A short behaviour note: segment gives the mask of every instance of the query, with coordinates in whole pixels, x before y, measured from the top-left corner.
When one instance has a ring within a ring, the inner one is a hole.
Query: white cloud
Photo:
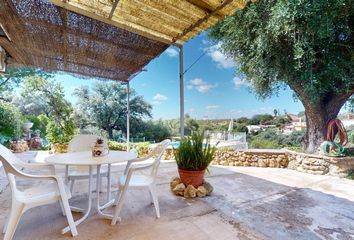
[[[221,43],[219,43],[217,44],[206,48],[207,54],[207,55],[211,57],[212,61],[216,62],[218,68],[226,69],[229,68],[233,68],[235,65],[233,59],[229,58],[224,54],[220,51]]]
[[[199,78],[195,78],[195,79],[190,80],[188,86],[187,84],[187,89],[190,90],[194,89],[198,91],[198,92],[205,93],[209,92],[211,89],[216,87],[216,85],[213,85],[209,84],[203,80]]]
[[[220,108],[220,106],[218,105],[209,105],[205,107],[207,110],[212,110]]]
[[[157,93],[153,98],[153,100],[160,102],[165,101],[168,99],[166,96],[159,93]]]
[[[169,48],[165,51],[168,56],[170,57],[174,57],[178,56],[178,51],[175,49],[171,47]]]
[[[236,76],[237,77],[234,77],[232,81],[234,85],[235,90],[236,89],[238,89],[242,86],[250,86],[250,83],[243,79]]]
[[[199,85],[203,84],[205,82],[203,80],[199,78],[197,78],[190,80],[190,82],[191,84],[196,86]]]
[[[210,91],[210,89],[214,87],[213,85],[201,85],[196,87],[197,91],[202,93],[206,93]]]

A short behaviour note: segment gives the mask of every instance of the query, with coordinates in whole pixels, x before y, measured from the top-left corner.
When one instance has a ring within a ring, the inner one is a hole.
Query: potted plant
[[[93,157],[97,157],[106,156],[104,155],[108,154],[108,149],[106,149],[106,147],[104,143],[104,139],[100,137],[98,138],[97,138],[96,142],[93,148],[92,153]]]
[[[191,185],[197,187],[203,184],[204,176],[205,171],[213,159],[217,148],[211,146],[209,137],[208,136],[204,142],[204,132],[193,132],[191,137],[186,137],[182,139],[178,148],[174,150],[174,155],[178,166],[178,170],[182,183],[186,185],[186,186]]]

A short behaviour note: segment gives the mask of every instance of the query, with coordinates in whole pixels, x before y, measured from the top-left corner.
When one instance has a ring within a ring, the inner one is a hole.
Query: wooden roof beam
[[[193,5],[199,8],[208,14],[211,14],[213,10],[213,7],[203,1],[197,0],[188,0],[186,1]],[[220,19],[223,19],[225,16],[223,14],[217,13],[213,16],[215,16]]]
[[[219,11],[229,4],[232,3],[233,0],[225,0],[224,2],[207,15],[204,17],[200,19],[194,24],[193,24],[187,28],[180,34],[173,38],[173,42],[175,42],[182,38],[183,37],[194,29],[198,27],[206,21],[211,17],[218,13],[218,11]]]
[[[118,5],[119,1],[120,0],[114,0],[114,2],[110,13],[108,19],[112,19],[114,13]]]
[[[24,64],[26,62],[21,54],[16,48],[12,47],[12,46],[11,42],[7,39],[3,37],[0,37],[0,46],[2,46],[6,51],[14,60],[14,62],[21,64]]]

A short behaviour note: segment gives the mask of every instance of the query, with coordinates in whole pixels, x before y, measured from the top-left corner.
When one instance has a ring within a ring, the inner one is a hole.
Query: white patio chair
[[[102,138],[101,136],[95,135],[83,134],[79,134],[74,137],[69,143],[68,148],[68,152],[72,152],[91,151],[93,146],[95,145],[97,138]],[[70,182],[70,190],[72,194],[73,192],[74,184],[76,180],[87,179],[89,178],[89,167],[85,166],[73,166],[75,167],[70,167],[67,171],[67,181]],[[101,171],[100,177],[101,177],[100,181],[102,184],[102,177],[107,177],[107,181],[109,181],[108,178],[109,178],[108,171],[105,167]],[[104,145],[108,148],[107,140],[105,138],[104,141]],[[93,171],[94,175],[96,174],[95,171]]]
[[[169,144],[170,140],[166,139],[157,145],[148,156],[142,158],[138,158],[128,161],[123,176],[120,177],[119,182],[119,189],[115,201],[115,212],[111,224],[115,225],[118,220],[120,221],[119,217],[124,201],[125,195],[127,191],[128,187],[148,187],[150,192],[151,199],[155,207],[157,218],[159,218],[160,214],[157,195],[156,194],[156,188],[155,183],[158,167],[160,163],[161,158],[166,148]],[[147,171],[147,174],[136,174],[143,171]]]
[[[28,210],[35,207],[57,202],[59,201],[65,213],[73,237],[79,234],[78,233],[73,219],[68,201],[71,196],[69,189],[67,189],[61,177],[57,175],[34,175],[26,173],[16,168],[14,165],[18,165],[22,167],[33,169],[42,169],[48,166],[44,164],[27,164],[18,159],[12,152],[2,145],[0,143],[0,160],[2,163],[10,185],[12,193],[12,203],[10,215],[6,221],[2,232],[5,233],[4,240],[11,240],[15,232],[21,216]],[[39,184],[34,187],[29,187],[22,191],[17,188],[16,179],[15,177],[20,178],[24,178],[30,180],[46,180],[44,184]]]

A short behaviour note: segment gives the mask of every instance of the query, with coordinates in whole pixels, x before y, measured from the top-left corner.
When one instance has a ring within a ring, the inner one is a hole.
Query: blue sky
[[[185,85],[185,112],[195,119],[207,118],[211,119],[218,118],[236,118],[244,116],[249,117],[261,113],[273,113],[273,109],[278,109],[283,113],[285,108],[287,112],[296,113],[304,109],[300,101],[294,101],[292,91],[288,89],[281,91],[280,94],[264,101],[257,99],[254,94],[250,92],[249,85],[240,78],[232,61],[224,56],[219,50],[218,45],[212,44],[204,33],[184,44],[184,65],[186,70],[197,58],[205,52],[207,53],[184,75]],[[152,104],[153,108],[153,119],[166,119],[177,118],[179,115],[179,64],[178,49],[171,47],[148,65],[145,71],[137,75],[131,82],[131,87],[135,89],[139,95],[142,95],[146,101]],[[89,79],[82,79],[64,74],[57,74],[55,78],[64,84],[66,96],[73,104],[76,100],[72,93],[75,88],[82,85],[87,85],[91,86],[96,82]]]

